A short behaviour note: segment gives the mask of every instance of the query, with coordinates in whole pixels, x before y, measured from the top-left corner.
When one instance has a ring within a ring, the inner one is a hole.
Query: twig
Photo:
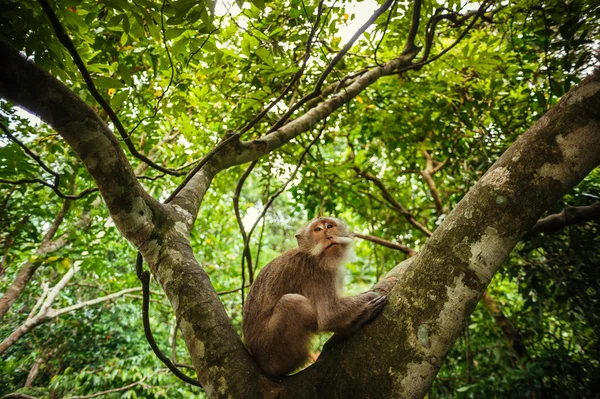
[[[375,236],[357,233],[354,233],[354,236],[362,239],[367,240],[380,245],[403,252],[409,256],[414,256],[418,253],[415,250],[407,246],[389,241]]]
[[[474,16],[469,24],[452,44],[433,57],[428,59],[429,53],[433,39],[436,23],[442,18],[438,15],[438,20],[433,23],[431,31],[427,39],[424,55],[421,61],[399,70],[398,73],[401,73],[411,69],[418,69],[436,60],[448,52],[458,44],[467,34],[477,21],[484,13],[491,3],[491,2],[484,1]],[[434,16],[432,20],[436,17]]]
[[[34,183],[38,183],[50,188],[61,198],[71,200],[79,199],[93,192],[98,191],[97,188],[86,189],[79,194],[64,194],[60,189],[60,175],[54,171],[44,163],[40,156],[36,154],[23,143],[13,135],[10,132],[6,126],[0,123],[0,128],[8,138],[24,150],[24,152],[38,163],[45,171],[53,176],[53,184],[49,183],[42,179],[38,178],[28,178],[16,180],[0,179],[0,183],[4,183],[13,185],[17,185]]]
[[[240,178],[235,190],[233,198],[234,211],[236,218],[244,243],[244,249],[242,255],[241,271],[242,283],[242,287],[244,287],[246,283],[245,276],[245,265],[247,261],[249,272],[250,284],[252,284],[252,258],[248,247],[246,244],[249,240],[243,224],[239,209],[239,198],[244,182],[258,163],[258,160],[254,160],[248,167]],[[244,290],[241,288],[241,302],[243,308],[244,302]]]
[[[388,11],[388,16],[383,30],[381,38],[378,42],[374,50],[373,55],[374,61],[377,66],[383,66],[378,62],[377,58],[377,54],[378,50],[384,39],[392,17],[395,8],[397,4],[398,0],[395,0],[391,7],[389,13]]]
[[[157,98],[156,103],[154,109],[153,115],[142,118],[138,122],[134,127],[128,134],[128,137],[132,137],[131,136],[143,121],[155,117],[158,111],[158,107],[166,94],[170,88],[174,78],[175,72],[171,56],[167,42],[165,29],[164,26],[164,9],[166,1],[167,0],[163,0],[162,5],[160,10],[161,26],[161,31],[166,54],[169,62],[171,71],[171,75],[166,89],[162,91],[161,95]]]
[[[417,221],[415,217],[391,194],[380,179],[357,167],[354,167],[354,170],[361,176],[374,183],[378,187],[384,198],[391,206],[397,212],[406,218],[408,222],[419,230],[428,237],[432,235],[431,231],[424,225]]]
[[[84,396],[73,396],[62,398],[65,399],[90,399],[95,398],[100,396],[104,396],[113,393],[120,392],[128,390],[136,386],[145,383],[143,382],[155,373],[151,373],[151,374],[144,376],[141,380],[119,388],[110,389],[105,391],[98,392],[90,395]]]

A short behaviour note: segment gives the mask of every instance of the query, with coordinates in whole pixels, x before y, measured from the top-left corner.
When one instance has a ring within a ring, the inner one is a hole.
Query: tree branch
[[[413,5],[413,11],[412,18],[411,27],[408,34],[405,46],[403,50],[402,54],[410,53],[418,49],[415,43],[416,36],[419,30],[421,6],[422,6],[422,0],[414,0]]]
[[[357,233],[354,233],[354,236],[392,249],[398,250],[402,252],[411,257],[416,255],[417,253],[415,250],[407,246],[389,241],[375,236]]]
[[[62,206],[58,212],[50,227],[45,234],[39,246],[32,257],[25,262],[19,271],[16,277],[0,299],[0,321],[2,320],[10,308],[21,294],[39,267],[42,263],[40,257],[56,251],[64,247],[68,242],[68,237],[72,234],[72,230],[68,231],[60,237],[53,241],[52,240],[63,221],[71,205],[72,200],[65,200]],[[88,227],[90,220],[89,213],[84,211],[75,227],[75,230],[82,230]],[[76,190],[76,178],[77,174],[75,172],[71,187],[72,192]]]
[[[424,225],[417,221],[415,217],[399,202],[395,198],[385,186],[381,180],[375,176],[357,167],[354,167],[354,170],[361,176],[374,183],[378,187],[384,198],[392,207],[396,212],[405,217],[408,222],[428,237],[432,235],[431,231]]]
[[[574,224],[586,222],[592,220],[600,220],[600,203],[599,203],[588,206],[572,207],[568,206],[563,209],[560,213],[549,215],[539,220],[530,231],[531,233],[552,232]]]
[[[55,129],[78,155],[95,181],[116,224],[127,239],[137,245],[147,240],[152,234],[154,227],[151,215],[158,216],[163,210],[162,205],[146,193],[135,176],[118,141],[95,111],[85,103],[63,84],[33,63],[27,60],[6,41],[0,40],[0,57],[3,61],[3,66],[0,70],[0,96],[36,114]]]
[[[433,179],[433,175],[442,168],[445,164],[446,160],[443,162],[435,164],[433,159],[427,151],[423,151],[423,154],[426,159],[426,167],[420,172],[429,188],[435,203],[437,215],[439,216],[444,213],[444,209],[443,204],[435,183]]]
[[[523,235],[532,228],[543,212],[577,184],[592,170],[600,164],[600,127],[600,69],[596,71],[565,96],[507,150],[451,212],[430,238],[402,275],[401,282],[393,287],[388,297],[388,304],[378,318],[359,333],[332,345],[311,368],[291,378],[290,384],[311,378],[322,397],[350,397],[375,396],[386,397],[392,394],[407,398],[421,398],[425,396],[447,353],[494,274]],[[390,335],[401,339],[390,340]],[[336,370],[328,374],[323,370]],[[363,368],[366,361],[370,367]]]

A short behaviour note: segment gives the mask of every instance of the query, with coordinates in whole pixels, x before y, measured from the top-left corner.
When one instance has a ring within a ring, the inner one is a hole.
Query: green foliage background
[[[377,188],[359,175],[359,170],[377,176],[414,217],[433,231],[500,154],[598,63],[600,7],[596,1],[537,1],[498,2],[493,20],[480,22],[447,54],[420,70],[383,78],[326,121],[323,133],[283,195],[279,196],[252,238],[252,252],[259,269],[280,253],[294,246],[294,231],[319,212],[343,217],[356,232],[370,234],[420,250],[427,237],[387,204]],[[206,153],[228,130],[238,130],[284,89],[300,64],[318,3],[308,0],[234,2],[225,6],[193,0],[112,0],[90,1],[58,0],[52,3],[104,97],[110,101],[140,152],[150,153],[158,163],[173,168],[189,165]],[[429,397],[595,397],[600,392],[599,221],[592,221],[549,234],[532,234],[522,239],[488,289],[523,339],[530,359],[516,359],[495,321],[480,303],[431,388]],[[142,333],[140,298],[126,297],[55,318],[22,338],[0,358],[0,395],[21,389],[36,358],[44,359],[33,387],[23,391],[44,398],[84,395],[128,385],[147,377],[143,384],[104,397],[185,398],[204,395],[169,374],[151,352]],[[94,193],[74,203],[58,233],[71,231],[83,210],[91,210],[91,227],[71,232],[69,246],[44,258],[35,277],[0,326],[0,339],[7,336],[24,321],[41,293],[41,283],[55,284],[76,260],[82,268],[55,303],[56,309],[139,284],[134,272],[134,249],[121,237]],[[240,288],[242,241],[232,208],[233,192],[244,167],[235,167],[218,175],[203,203],[192,237],[193,247],[218,292]],[[63,202],[51,190],[34,185],[0,185],[0,254],[5,254],[0,292],[4,292],[25,260],[30,259]],[[95,107],[103,117],[67,51],[60,44],[39,5],[35,1],[0,0],[0,34]],[[77,191],[95,186],[64,142],[53,131],[5,101],[0,101],[1,121],[61,176],[61,190],[66,191],[78,168]],[[263,135],[294,98],[308,93],[360,14],[348,1],[328,4],[309,65],[297,89],[247,134],[245,140]],[[411,3],[398,1],[389,20],[385,13],[337,66],[328,83],[397,56],[402,51],[410,22]],[[262,160],[242,189],[241,215],[258,215],[269,197],[289,178],[302,152],[322,125]],[[347,293],[362,292],[406,256],[402,253],[357,239],[355,260],[347,266]],[[0,137],[0,178],[50,178],[16,145]],[[158,343],[167,352],[175,315],[155,283],[151,319]],[[598,169],[551,210],[596,203],[600,198],[600,175]],[[446,165],[433,176],[446,210],[438,215],[429,190],[419,171],[425,168],[424,150]],[[150,169],[141,172],[154,180],[140,180],[155,198],[165,199],[181,180]],[[435,54],[451,44],[465,27],[442,21],[431,52]],[[440,6],[456,11],[474,10],[478,6],[453,0],[447,2],[425,1],[421,15],[426,19]],[[220,296],[236,327],[241,323],[241,296],[239,291]],[[187,361],[182,339],[177,346],[178,360]],[[417,44],[422,46],[426,24],[422,22]]]

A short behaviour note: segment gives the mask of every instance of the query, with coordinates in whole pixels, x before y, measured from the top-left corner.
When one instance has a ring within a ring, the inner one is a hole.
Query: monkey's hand
[[[354,317],[343,329],[335,332],[345,334],[349,334],[354,332],[373,320],[382,310],[387,302],[387,296],[381,295],[373,291],[368,291],[354,298],[360,299],[360,304]]]
[[[372,320],[382,311],[384,307],[387,302],[387,295],[380,295],[373,291],[367,291],[364,295],[369,297],[369,299],[366,303],[363,312],[359,317],[359,319],[362,319],[359,327],[367,323]]]

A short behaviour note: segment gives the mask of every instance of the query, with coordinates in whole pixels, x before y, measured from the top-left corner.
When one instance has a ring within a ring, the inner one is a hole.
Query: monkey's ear
[[[295,237],[297,241],[298,246],[299,246],[300,248],[302,239],[302,235],[303,234],[299,233],[295,235]]]

